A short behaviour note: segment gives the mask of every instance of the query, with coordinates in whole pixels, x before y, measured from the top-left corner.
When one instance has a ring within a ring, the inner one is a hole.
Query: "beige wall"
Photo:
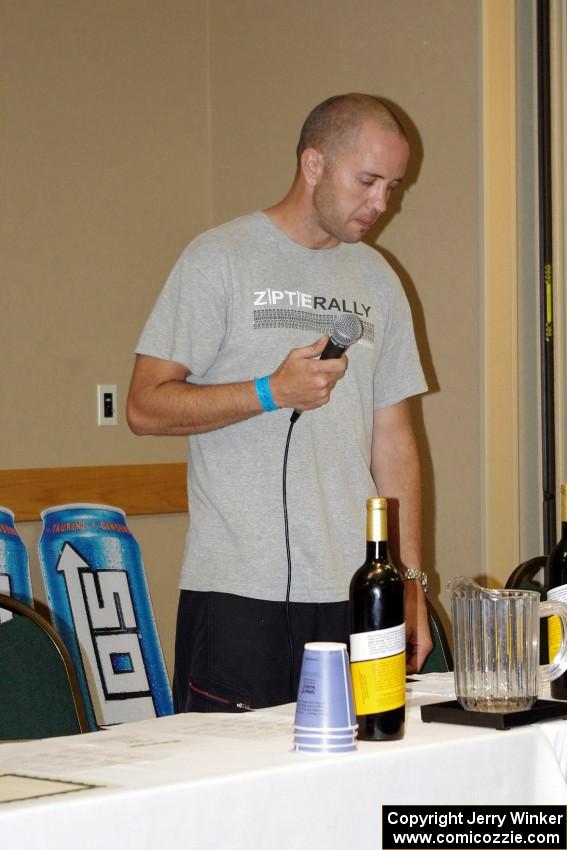
[[[3,62],[2,113],[4,138],[2,250],[3,268],[2,379],[8,389],[9,404],[3,404],[0,467],[66,466],[183,459],[183,441],[156,441],[151,447],[131,436],[121,414],[118,428],[96,427],[96,384],[116,383],[123,402],[131,370],[133,346],[152,303],[157,287],[187,239],[209,223],[208,69],[205,0],[99,0],[95,4],[84,0],[24,0],[2,3]]]
[[[128,432],[121,409],[117,428],[96,428],[95,384],[117,383],[121,406],[126,394],[135,341],[162,282],[185,242],[210,224],[276,201],[291,180],[297,132],[307,110],[322,98],[340,91],[366,90],[385,95],[407,115],[416,153],[409,185],[374,238],[398,270],[412,305],[421,351],[431,392],[414,406],[425,468],[426,567],[434,573],[433,598],[452,574],[482,570],[479,528],[481,511],[480,192],[480,2],[470,0],[290,0],[278,4],[264,0],[99,0],[3,1],[4,83],[3,229],[2,411],[0,468],[178,461],[186,455],[184,439],[135,438]],[[187,517],[131,518],[132,529],[141,543],[166,657],[171,668],[176,583]],[[39,523],[20,527],[35,565]]]

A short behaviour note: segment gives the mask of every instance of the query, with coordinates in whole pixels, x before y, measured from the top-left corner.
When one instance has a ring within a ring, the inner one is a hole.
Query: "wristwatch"
[[[402,576],[404,580],[416,580],[420,582],[423,588],[424,593],[427,593],[428,585],[428,578],[427,573],[417,568],[408,568],[403,570]]]

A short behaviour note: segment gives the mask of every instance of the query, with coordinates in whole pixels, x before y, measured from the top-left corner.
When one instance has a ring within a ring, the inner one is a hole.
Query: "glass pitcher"
[[[452,619],[454,644],[455,688],[458,701],[467,710],[497,713],[505,713],[529,710],[538,698],[539,683],[553,680],[567,670],[567,605],[560,602],[541,602],[538,592],[518,589],[500,590],[483,588],[472,579],[459,577],[450,582]],[[540,618],[557,615],[561,621],[563,633],[560,648],[551,664],[539,665]]]

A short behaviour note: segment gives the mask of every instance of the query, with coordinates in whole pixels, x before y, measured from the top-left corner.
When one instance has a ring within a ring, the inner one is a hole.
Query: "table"
[[[421,722],[419,704],[447,698],[428,676],[410,686],[405,738],[395,743],[358,742],[357,752],[330,756],[292,752],[294,705],[289,705],[236,715],[180,715],[123,725],[87,735],[0,745],[0,800],[39,793],[52,795],[0,803],[0,833],[3,847],[24,850],[170,850],[245,848],[249,850],[377,850],[380,846],[381,804],[565,804],[567,800],[567,722],[560,720],[504,731]]]

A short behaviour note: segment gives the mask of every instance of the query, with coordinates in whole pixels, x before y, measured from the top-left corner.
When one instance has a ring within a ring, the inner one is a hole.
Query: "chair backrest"
[[[67,649],[49,622],[32,608],[8,596],[0,594],[0,607],[12,611],[15,616],[0,625],[0,740],[29,739],[58,736],[90,731],[77,677]]]
[[[419,673],[442,672],[448,672],[453,670],[453,660],[450,647],[443,624],[438,614],[428,597],[426,600],[428,611],[429,623],[431,636],[433,643],[433,648]]]
[[[533,590],[537,592],[545,599],[546,597],[546,589],[544,584],[537,580],[537,575],[541,569],[545,567],[547,559],[546,556],[536,556],[519,564],[513,571],[509,577],[505,585],[506,589],[512,589]],[[541,663],[545,664],[549,663],[549,642],[548,625],[547,620],[543,618],[540,624],[540,659]]]
[[[541,568],[544,568],[547,560],[545,556],[537,556],[519,564],[511,574],[508,579],[505,585],[506,589],[526,589],[537,590],[541,595],[544,591],[544,585],[535,579]]]

